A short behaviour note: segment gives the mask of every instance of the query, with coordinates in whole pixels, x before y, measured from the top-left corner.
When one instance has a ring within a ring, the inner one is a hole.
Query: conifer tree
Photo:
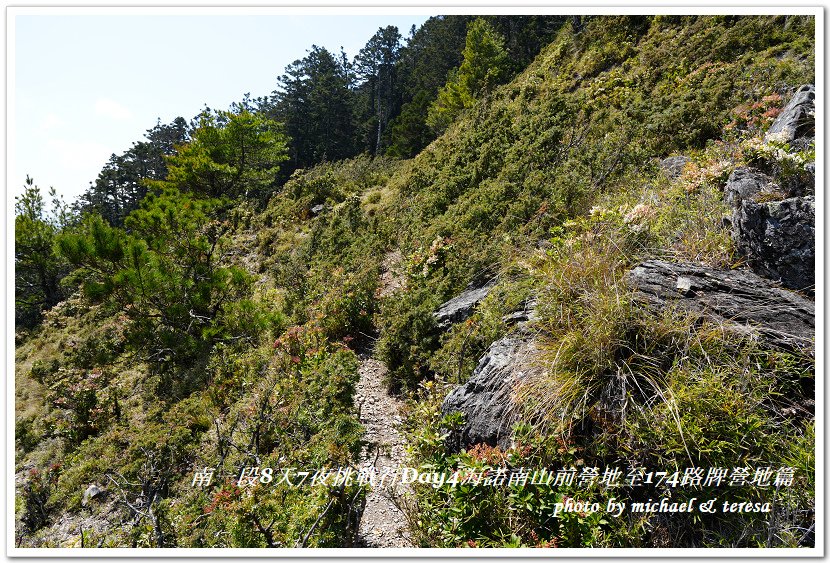
[[[229,111],[215,111],[205,110],[198,118],[189,143],[179,146],[176,153],[167,158],[168,174],[165,180],[148,182],[152,186],[162,188],[171,187],[213,197],[225,197],[235,198],[267,195],[275,184],[281,163],[287,159],[287,140],[280,125],[260,113],[254,113],[237,104]]]
[[[462,65],[456,70],[450,73],[446,84],[439,93],[437,99],[429,109],[428,124],[437,131],[442,131],[453,121],[462,110],[471,106],[477,98],[487,94],[495,87],[506,79],[509,66],[509,60],[503,39],[485,19],[479,18],[470,24],[467,33]]]
[[[396,68],[402,104],[400,110],[390,122],[388,155],[407,158],[414,156],[435,138],[435,133],[426,123],[428,109],[447,80],[448,71],[461,65],[467,25],[471,16],[462,15],[432,16],[419,28],[411,30],[406,46],[402,48]]]
[[[159,123],[144,134],[146,140],[134,143],[132,147],[120,155],[113,154],[104,166],[96,179],[74,205],[79,213],[98,213],[112,225],[121,226],[126,216],[135,209],[146,194],[148,180],[164,180],[167,175],[167,166],[163,157],[174,154],[176,146],[183,144],[188,138],[188,126],[184,118],[178,117],[168,125]]]
[[[63,292],[59,284],[60,279],[66,274],[66,265],[55,252],[53,247],[55,238],[69,218],[66,209],[53,188],[49,190],[53,203],[51,215],[47,212],[45,202],[38,186],[27,175],[23,194],[15,199],[15,323],[20,326],[34,326],[40,319],[42,312],[58,303],[63,297]]]
[[[57,246],[61,255],[80,270],[85,295],[94,300],[109,300],[120,306],[131,321],[131,342],[151,362],[173,362],[182,366],[215,343],[232,335],[222,317],[251,292],[251,278],[241,269],[221,265],[230,224],[220,218],[228,205],[228,200],[198,198],[169,187],[161,193],[150,192],[138,209],[127,217],[125,225],[129,232],[109,225],[99,216],[90,214],[76,231],[58,236]]]
[[[358,77],[364,80],[366,107],[370,116],[368,120],[370,137],[367,141],[367,147],[372,154],[377,154],[380,150],[383,135],[393,114],[398,111],[399,99],[399,87],[396,74],[396,64],[400,54],[400,34],[396,26],[388,26],[379,30],[360,51],[355,59],[355,69]]]
[[[353,113],[354,95],[351,89],[352,80],[350,66],[344,56],[336,57],[329,51],[314,45],[305,58],[293,62],[278,80],[279,86],[273,96],[274,102],[269,114],[285,126],[285,130],[290,139],[290,166],[292,170],[325,161],[339,160],[353,156],[359,152],[355,142],[355,131]]]

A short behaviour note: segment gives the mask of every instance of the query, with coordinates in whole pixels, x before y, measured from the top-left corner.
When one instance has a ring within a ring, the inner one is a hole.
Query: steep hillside
[[[770,173],[768,191],[785,185],[784,193],[764,195],[767,201],[814,190],[807,164],[814,158],[806,144],[765,144],[760,137],[799,83],[812,81],[810,44],[783,20],[702,18],[697,20],[619,18],[592,23],[577,35],[566,29],[522,76],[484,102],[414,160],[391,183],[400,187],[404,227],[396,240],[410,258],[410,293],[381,307],[379,351],[399,385],[413,389],[422,380],[410,419],[417,462],[448,470],[489,467],[578,468],[620,469],[623,479],[633,470],[668,472],[726,467],[799,467],[800,486],[772,496],[749,490],[654,489],[568,486],[528,493],[525,489],[421,489],[419,539],[426,545],[502,545],[506,543],[611,546],[790,545],[810,542],[812,467],[812,305],[807,301],[777,305],[760,293],[722,317],[699,316],[711,306],[669,306],[656,313],[639,304],[627,271],[652,258],[724,268],[739,267],[746,256],[740,234],[729,228],[733,212],[723,192],[734,172],[750,165]],[[786,517],[718,514],[708,517],[656,514],[612,521],[599,514],[551,519],[548,508],[568,496],[605,503],[610,499],[687,498],[704,494],[742,500],[776,499]],[[761,322],[740,308],[794,307],[810,321],[783,329],[805,331],[806,345],[776,347],[723,325],[732,317],[754,326]],[[475,311],[456,315],[454,325],[442,336],[432,312],[469,282],[475,287],[497,282]],[[530,339],[530,347],[499,338],[514,331],[515,311],[530,308],[536,320],[520,329],[519,341]],[[456,426],[467,454],[442,447],[442,434]],[[814,268],[811,258],[784,268]],[[796,237],[816,238],[809,223]],[[687,157],[662,160],[681,151]],[[812,222],[805,214],[791,222]],[[522,431],[511,439],[514,424]]]
[[[197,143],[170,161],[179,176],[168,176],[119,230],[90,218],[58,242],[67,260],[81,268],[64,281],[76,294],[49,312],[40,330],[20,335],[16,351],[16,530],[20,546],[336,547],[410,545],[417,547],[740,547],[812,545],[815,516],[814,406],[814,320],[809,241],[814,241],[815,144],[808,88],[802,106],[787,105],[800,85],[814,83],[814,19],[807,17],[619,17],[574,18],[516,79],[485,94],[411,161],[365,156],[297,170],[261,210],[243,195],[268,193],[258,175],[229,177],[236,200],[219,188],[210,199],[196,196],[205,171]],[[452,478],[456,483],[414,482],[379,496],[366,475],[399,463]],[[690,503],[718,497],[715,512],[646,510],[648,503]],[[786,232],[809,244],[760,255],[765,240]],[[723,502],[764,507],[770,511],[730,512]],[[622,517],[605,512],[610,501],[626,504]],[[773,234],[758,225],[784,225]]]

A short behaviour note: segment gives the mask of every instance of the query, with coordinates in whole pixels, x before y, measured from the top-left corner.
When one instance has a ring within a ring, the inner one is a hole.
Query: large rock
[[[732,330],[737,336],[754,338],[764,346],[810,354],[814,353],[815,304],[800,294],[777,287],[774,283],[746,270],[720,270],[695,264],[671,263],[652,259],[641,264],[628,273],[627,282],[635,291],[635,298],[648,307],[659,311],[665,308],[699,313],[723,324],[725,330]],[[533,334],[526,328],[528,323],[519,322],[515,332],[491,344],[466,383],[455,388],[444,400],[441,409],[443,415],[462,413],[465,419],[460,428],[451,432],[446,441],[448,451],[458,451],[482,443],[507,449],[512,445],[513,427],[518,419],[516,392],[522,383],[542,375],[544,367],[537,362],[539,351]],[[534,318],[532,303],[523,318]]]
[[[730,175],[724,189],[724,199],[727,204],[733,207],[740,207],[743,200],[750,199],[756,195],[763,191],[774,191],[778,186],[774,184],[772,178],[761,172],[749,168],[741,167],[733,171]]]
[[[732,235],[738,250],[746,259],[753,271],[793,289],[811,290],[815,282],[815,162],[805,164],[803,170],[790,171],[779,178],[780,187],[762,172],[744,168],[737,169],[730,176],[724,191],[724,200],[734,208],[731,219]],[[815,86],[806,84],[797,91],[767,132],[765,142],[783,142],[796,149],[805,149],[815,138]]]
[[[815,136],[815,86],[810,83],[799,88],[768,130],[765,137],[766,142],[774,141],[783,142],[799,148],[806,148]]]
[[[812,301],[796,293],[777,287],[771,282],[751,272],[743,270],[721,270],[690,263],[673,263],[657,260],[649,260],[629,271],[627,282],[635,291],[636,299],[658,310],[668,307],[699,313],[720,322],[737,333],[755,337],[763,344],[774,348],[812,353],[814,349],[815,329],[815,307]]]
[[[678,178],[682,175],[685,165],[691,161],[689,157],[680,155],[682,156],[674,156],[663,159],[659,164],[662,171],[669,180],[674,180]]]
[[[480,442],[505,449],[511,446],[513,425],[516,419],[514,391],[518,383],[540,368],[534,366],[533,361],[538,355],[533,339],[520,331],[493,343],[479,362],[468,382],[458,387],[447,396],[442,405],[442,414],[446,415],[460,411],[464,416],[464,423],[460,431],[450,434],[445,445],[451,451],[460,451]]]
[[[442,331],[447,330],[452,324],[463,321],[470,317],[473,313],[476,307],[489,293],[495,284],[490,283],[482,287],[467,289],[456,297],[442,304],[439,308],[433,315],[436,321],[438,329]]]
[[[744,255],[753,271],[793,289],[811,289],[815,283],[815,199],[811,196],[759,203],[745,199],[733,215],[733,236],[739,252]]]

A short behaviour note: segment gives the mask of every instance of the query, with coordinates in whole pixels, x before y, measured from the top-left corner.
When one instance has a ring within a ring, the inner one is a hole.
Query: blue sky
[[[13,105],[10,109],[10,191],[20,193],[27,173],[44,190],[53,185],[69,202],[89,186],[111,154],[124,152],[160,119],[164,124],[181,115],[189,120],[205,106],[224,110],[248,91],[255,97],[268,94],[276,88],[276,79],[292,61],[301,58],[313,44],[339,52],[341,45],[351,59],[380,26],[396,25],[405,37],[413,24],[419,26],[432,14],[430,9],[422,8],[419,15],[353,15],[331,16],[266,15],[67,15],[65,8],[60,15],[14,15],[14,50]]]

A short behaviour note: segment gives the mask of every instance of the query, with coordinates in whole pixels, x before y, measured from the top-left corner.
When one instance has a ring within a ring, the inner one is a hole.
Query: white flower
[[[624,223],[628,224],[631,223],[638,223],[644,219],[651,217],[654,213],[654,209],[649,205],[640,203],[633,208],[630,212],[625,215],[624,219]]]
[[[767,133],[765,140],[768,143],[786,143],[788,140],[788,136],[787,131],[781,131],[773,133]]]

